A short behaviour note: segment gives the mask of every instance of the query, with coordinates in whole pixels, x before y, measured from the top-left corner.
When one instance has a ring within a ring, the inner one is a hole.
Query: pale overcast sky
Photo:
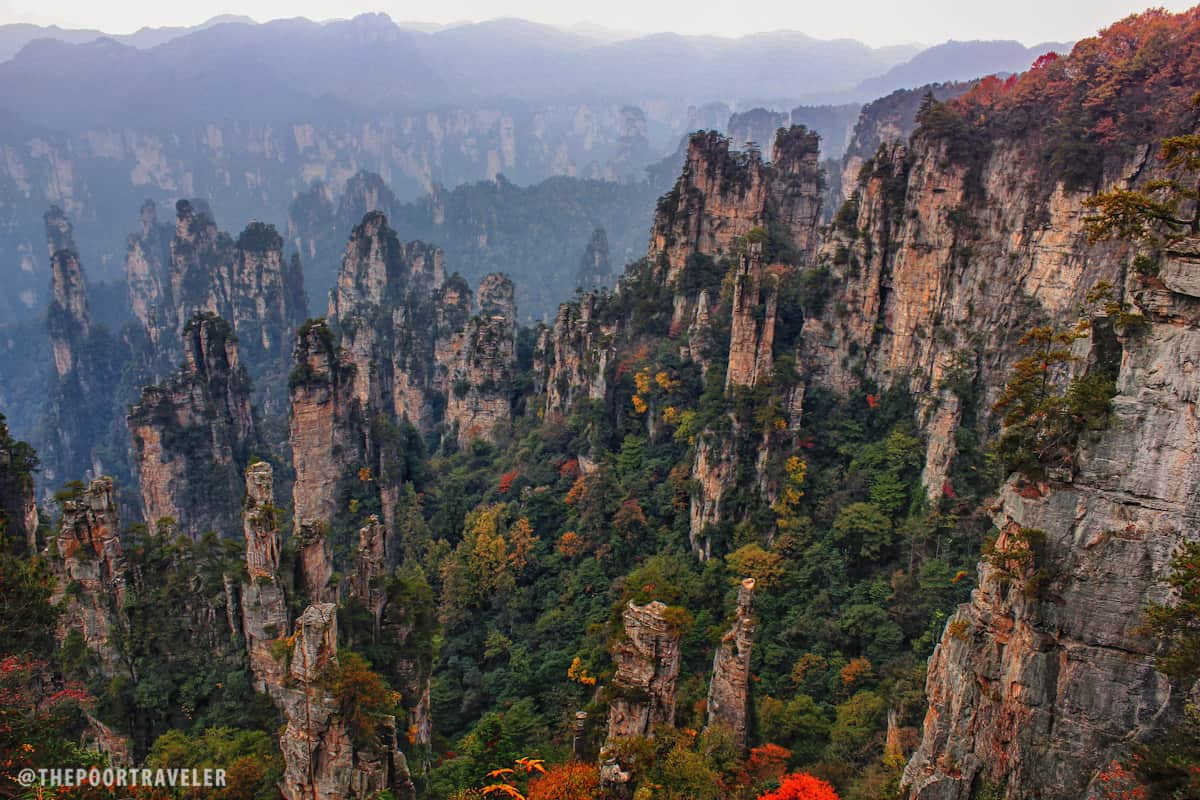
[[[113,33],[126,33],[145,25],[153,26],[194,24],[221,13],[245,14],[260,20],[300,16],[316,19],[351,16],[366,11],[384,11],[394,19],[446,23],[509,16],[562,25],[585,22],[623,30],[735,36],[767,30],[794,29],[822,38],[850,37],[875,45],[915,42],[934,43],[950,39],[1017,39],[1029,44],[1050,40],[1072,40],[1091,34],[1105,24],[1147,7],[1149,3],[1124,0],[877,0],[811,2],[807,0],[761,0],[749,3],[724,0],[599,0],[589,3],[560,0],[439,0],[427,3],[357,0],[335,3],[324,0],[243,0],[235,5],[226,0],[200,0],[188,3],[142,0],[64,0],[48,5],[37,0],[0,0],[0,22],[29,22],[98,28]],[[1154,4],[1181,11],[1195,3],[1163,0]]]

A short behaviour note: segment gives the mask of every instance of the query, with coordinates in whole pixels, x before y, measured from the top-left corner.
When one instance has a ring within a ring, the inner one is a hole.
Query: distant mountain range
[[[451,106],[474,108],[525,103],[623,102],[632,104],[725,102],[740,108],[869,100],[901,88],[1021,69],[1056,43],[1027,48],[1017,42],[950,42],[923,50],[915,45],[873,48],[852,39],[821,40],[793,30],[762,33],[735,39],[665,33],[632,37],[592,27],[559,28],[518,19],[502,19],[438,28],[412,23],[397,24],[384,14],[364,14],[353,19],[319,23],[300,18],[258,23],[239,17],[218,17],[192,28],[149,28],[124,36],[108,36],[98,31],[17,25],[0,26],[0,108],[19,113],[26,121],[66,131],[99,127],[158,126],[237,119],[254,121],[312,119]]]

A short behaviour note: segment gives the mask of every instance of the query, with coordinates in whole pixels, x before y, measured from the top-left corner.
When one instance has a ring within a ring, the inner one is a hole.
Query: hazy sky
[[[748,3],[717,0],[598,0],[588,3],[565,0],[440,0],[428,3],[405,3],[392,0],[350,0],[334,3],[323,0],[203,0],[187,3],[143,0],[64,0],[48,5],[37,0],[0,0],[0,22],[30,22],[77,27],[94,27],[114,33],[126,33],[144,25],[190,25],[221,13],[245,14],[260,20],[299,16],[320,19],[351,16],[364,11],[384,11],[397,20],[416,20],[443,23],[513,16],[554,24],[588,22],[607,27],[644,32],[671,31],[688,34],[740,35],[765,30],[794,29],[822,38],[851,37],[876,45],[912,42],[936,43],[948,39],[1013,38],[1029,44],[1049,40],[1072,40],[1093,33],[1101,26],[1152,4],[1127,0],[860,0],[851,3],[843,0],[762,0]],[[1194,4],[1178,0],[1161,0],[1151,3],[1179,11]]]

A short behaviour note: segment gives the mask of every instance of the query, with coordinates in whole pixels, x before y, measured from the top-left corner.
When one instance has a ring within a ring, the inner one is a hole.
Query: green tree
[[[1090,240],[1097,241],[1116,238],[1146,245],[1158,249],[1185,238],[1200,235],[1200,133],[1167,138],[1162,142],[1159,157],[1166,168],[1180,174],[1178,178],[1151,180],[1140,189],[1115,188],[1086,199],[1085,206],[1097,213],[1085,219]]]

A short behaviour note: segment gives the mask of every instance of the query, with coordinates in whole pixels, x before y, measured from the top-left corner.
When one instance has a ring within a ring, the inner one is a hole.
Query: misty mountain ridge
[[[146,29],[124,36],[22,25],[0,26],[0,57],[25,42],[10,60],[0,64],[0,108],[16,110],[28,121],[66,130],[114,126],[167,126],[183,121],[209,122],[215,119],[290,120],[456,106],[493,107],[498,103],[544,103],[613,100],[635,104],[655,100],[695,104],[716,101],[787,108],[798,103],[859,101],[937,80],[964,79],[994,72],[1018,71],[1055,44],[1027,48],[1017,42],[950,42],[923,50],[914,45],[873,48],[852,39],[821,40],[797,31],[775,31],[731,38],[660,33],[625,38],[591,28],[565,29],[510,17],[424,30],[419,23],[400,24],[377,12],[325,23],[299,18],[257,23],[240,18],[216,18],[194,28]],[[186,103],[179,103],[178,87],[189,87]],[[363,78],[375,75],[392,76],[386,83]]]

